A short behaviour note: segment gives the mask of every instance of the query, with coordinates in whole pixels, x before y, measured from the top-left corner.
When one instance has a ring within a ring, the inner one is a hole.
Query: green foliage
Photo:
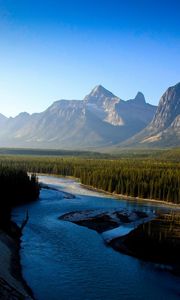
[[[170,161],[179,162],[180,160],[180,148],[168,149],[121,149],[123,148],[117,149],[116,147],[113,152],[113,156],[120,159],[124,158],[129,159],[138,159],[142,160],[149,159],[154,159],[160,161]]]
[[[106,153],[101,153],[93,151],[82,151],[70,150],[42,149],[34,149],[28,148],[30,149],[20,148],[0,148],[0,155],[21,155],[40,156],[60,156],[67,157],[65,156],[72,157],[76,157],[95,158],[106,158],[111,157],[111,155]]]
[[[83,184],[87,185],[113,193],[136,197],[161,200],[169,202],[180,203],[180,164],[179,162],[151,159],[137,159],[133,158],[129,159],[95,159],[55,157],[48,157],[18,156],[2,156],[0,159],[0,166],[7,166],[15,168],[22,168],[26,171],[38,173],[46,173],[67,176],[73,176],[80,179]]]
[[[0,165],[0,197],[0,227],[8,227],[8,223],[10,222],[11,207],[33,200],[37,199],[39,195],[39,185],[35,174],[28,176],[27,172],[23,169],[18,166],[12,166],[7,162],[2,162]]]

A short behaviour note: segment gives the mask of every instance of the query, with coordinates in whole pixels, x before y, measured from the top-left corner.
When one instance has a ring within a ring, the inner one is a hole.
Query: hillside
[[[7,118],[0,115],[0,123],[1,127],[0,136],[0,147],[8,147],[45,148],[74,149],[109,146],[114,145],[129,138],[147,126],[152,119],[156,109],[156,107],[146,103],[144,96],[141,92],[138,92],[135,98],[125,101],[121,99],[100,85],[94,88],[83,100],[60,100],[55,102],[43,112],[30,115],[24,112],[13,118]]]

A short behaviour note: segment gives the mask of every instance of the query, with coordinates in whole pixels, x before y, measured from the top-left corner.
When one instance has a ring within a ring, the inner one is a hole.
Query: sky
[[[161,96],[169,86],[176,84],[180,81],[180,0],[174,0],[85,0],[25,0],[0,0],[0,113],[9,116],[14,116],[23,111],[31,113],[43,111],[55,101],[61,99],[83,99],[96,85],[100,84],[124,100],[134,98],[138,91],[142,91],[148,103],[157,105]]]

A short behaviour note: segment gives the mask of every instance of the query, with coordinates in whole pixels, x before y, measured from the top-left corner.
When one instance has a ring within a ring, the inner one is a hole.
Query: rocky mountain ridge
[[[130,99],[126,101],[118,97],[100,85],[96,86],[83,100],[60,100],[56,101],[44,111],[40,113],[29,114],[24,112],[13,118],[7,118],[0,113],[0,147],[7,147],[47,148],[72,149],[89,149],[101,147],[138,147],[142,148],[147,147],[172,147],[180,145],[180,82],[174,86],[168,88],[161,98],[157,108],[147,103],[143,94],[139,91],[134,99]]]
[[[21,113],[14,118],[7,118],[0,114],[0,124],[1,128],[0,135],[0,147],[23,147],[46,148],[70,148],[77,149],[82,148],[110,146],[125,140],[141,130],[152,120],[156,107],[147,103],[146,102],[143,94],[140,91],[135,98],[125,101],[116,96],[99,84],[82,100],[59,100],[55,102],[43,112],[30,115],[27,113]]]
[[[169,87],[166,91],[162,96],[159,102],[159,104],[155,114],[152,120],[148,126],[139,133],[123,143],[122,145],[126,147],[171,147],[180,145],[180,82],[174,86]]]

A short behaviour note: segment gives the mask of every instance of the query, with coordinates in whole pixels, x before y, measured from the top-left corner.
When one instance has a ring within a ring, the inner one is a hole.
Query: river
[[[118,200],[105,194],[92,191],[85,189],[76,180],[50,176],[39,176],[39,181],[45,183],[60,190],[44,189],[41,190],[39,201],[18,207],[13,212],[13,220],[20,224],[25,216],[27,209],[29,213],[29,221],[23,230],[21,256],[21,260],[23,271],[23,275],[28,284],[32,289],[36,299],[41,300],[100,300],[137,299],[170,300],[180,299],[180,279],[163,269],[163,267],[156,264],[144,262],[135,258],[120,253],[115,251],[104,243],[102,236],[95,231],[89,229],[66,221],[58,220],[58,217],[68,212],[92,209],[104,210],[117,209],[124,209],[129,210],[136,209],[148,212],[164,209],[161,204],[123,200]],[[75,195],[77,198],[71,199],[64,198],[63,191]]]

